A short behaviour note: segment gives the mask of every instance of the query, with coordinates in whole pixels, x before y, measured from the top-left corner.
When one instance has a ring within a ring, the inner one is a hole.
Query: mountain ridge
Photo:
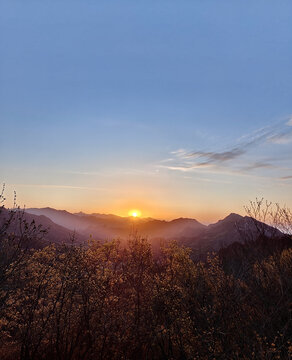
[[[255,239],[259,234],[259,229],[263,229],[263,234],[269,236],[273,235],[280,236],[281,232],[270,226],[247,216],[242,216],[236,213],[232,213],[212,224],[204,225],[195,219],[182,217],[171,220],[161,220],[149,218],[142,218],[122,217],[115,215],[75,213],[71,213],[65,210],[58,210],[48,207],[44,208],[30,208],[26,210],[28,213],[36,216],[43,215],[47,217],[57,224],[71,231],[76,231],[83,239],[91,237],[97,240],[103,241],[118,238],[125,241],[131,233],[136,232],[141,236],[149,239],[154,245],[159,239],[172,240],[176,240],[181,243],[194,249],[217,250],[234,242],[242,242],[248,239]]]

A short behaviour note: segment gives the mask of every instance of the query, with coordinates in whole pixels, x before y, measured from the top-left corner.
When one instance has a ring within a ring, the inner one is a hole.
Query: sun
[[[141,212],[140,211],[135,209],[136,210],[130,210],[129,212],[129,216],[134,217],[132,218],[137,218],[141,216]]]

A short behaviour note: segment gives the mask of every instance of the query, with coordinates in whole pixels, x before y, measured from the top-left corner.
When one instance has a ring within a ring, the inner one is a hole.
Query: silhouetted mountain
[[[82,226],[83,220],[79,221],[79,217],[65,210],[58,210],[48,207],[44,208],[40,208],[42,209],[35,208],[31,208],[26,210],[26,212],[31,214],[38,215],[38,216],[43,215],[49,218],[54,222],[57,224],[65,227],[72,230],[77,230],[78,228],[82,228]]]
[[[57,210],[49,208],[38,209],[34,208],[26,210],[28,213],[38,215],[45,215],[57,224],[78,232],[88,237],[91,235],[96,239],[101,240],[116,238],[127,238],[131,233],[136,231],[143,236],[150,238],[148,239],[159,238],[171,239],[179,238],[188,234],[199,234],[206,226],[193,219],[180,218],[171,221],[157,220],[146,218],[120,217],[115,215],[93,214],[86,214],[82,213],[72,214],[64,210]]]
[[[95,213],[89,214],[82,212],[74,213],[74,215],[77,215],[83,217],[92,217],[92,216],[97,218],[106,219],[111,219],[116,220],[121,219],[121,217],[117,215],[111,214],[105,214]]]
[[[237,214],[231,213],[231,214],[214,224],[208,225],[203,232],[188,239],[184,239],[184,243],[194,249],[205,251],[206,250],[217,250],[223,247],[225,247],[235,242],[255,241],[259,236],[272,237],[277,238],[283,235],[280,231],[268,225],[247,216],[244,217]]]
[[[23,221],[27,222],[28,225],[34,223],[35,227],[41,226],[41,230],[46,230],[42,239],[39,235],[37,240],[36,238],[34,244],[29,244],[29,246],[34,247],[42,247],[51,243],[59,244],[71,242],[74,235],[75,242],[78,243],[84,242],[86,239],[84,236],[77,233],[57,224],[47,217],[43,215],[34,215],[27,212],[16,211],[14,215],[11,219],[10,225],[7,230],[8,233],[13,233],[17,236],[21,235],[25,229],[25,225]],[[0,212],[0,229],[3,225],[11,216],[9,210],[2,208]]]
[[[282,235],[280,231],[256,220],[246,216],[245,217],[232,213],[223,219],[214,224],[204,225],[194,219],[184,218],[180,218],[170,221],[140,218],[122,217],[114,215],[96,214],[89,214],[81,213],[73,214],[63,210],[58,210],[50,208],[45,208],[41,209],[28,209],[27,212],[38,216],[43,215],[50,219],[55,223],[78,233],[85,239],[91,236],[97,240],[110,240],[114,238],[127,239],[131,233],[136,232],[142,236],[147,238],[153,243],[159,239],[171,240],[175,240],[195,250],[204,252],[211,250],[216,251],[235,242],[243,242],[246,240],[255,240],[261,235],[269,237],[278,237]]]
[[[48,207],[39,209],[37,208],[33,208],[27,209],[27,212],[34,215],[43,215],[49,218],[54,222],[59,225],[63,226],[72,231],[75,231],[84,236],[88,238],[91,234],[93,236],[98,240],[102,240],[112,237],[112,232],[106,229],[106,224],[103,223],[108,220],[99,219],[92,215],[79,215],[73,214],[65,210],[58,210]]]
[[[194,219],[182,218],[178,218],[180,219],[175,219],[171,221],[155,220],[150,220],[144,223],[137,225],[137,229],[142,235],[147,236],[147,235],[151,238],[177,239],[182,237],[189,233],[199,235],[205,228],[205,226]]]

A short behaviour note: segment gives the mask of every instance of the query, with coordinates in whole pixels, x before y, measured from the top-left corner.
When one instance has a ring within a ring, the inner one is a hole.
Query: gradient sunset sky
[[[143,215],[161,218],[192,217],[204,222],[214,221],[232,212],[244,213],[243,206],[259,196],[292,208],[292,0],[232,0],[148,1],[70,0],[0,0],[0,149],[1,153],[0,182],[6,183],[6,197],[10,203],[15,189],[19,206],[31,207],[51,207],[73,211],[112,213],[125,216],[131,208],[140,209]]]

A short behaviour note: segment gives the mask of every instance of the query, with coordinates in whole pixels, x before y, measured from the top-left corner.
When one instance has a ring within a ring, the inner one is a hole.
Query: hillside
[[[57,224],[47,217],[43,215],[34,215],[27,212],[18,211],[14,212],[13,218],[11,216],[11,212],[4,208],[1,208],[0,215],[0,229],[4,227],[2,226],[11,218],[10,224],[7,227],[7,233],[12,233],[19,237],[24,232],[26,227],[41,229],[45,232],[41,233],[38,232],[37,237],[32,245],[35,247],[42,247],[47,245],[50,243],[60,244],[65,243],[70,243],[74,235],[74,243],[81,243],[87,240],[84,236],[65,227]]]
[[[181,239],[185,245],[197,250],[203,251],[210,250],[214,250],[216,251],[223,247],[225,247],[235,242],[255,241],[260,236],[278,238],[283,235],[280,231],[268,225],[247,216],[244,217],[237,214],[231,213],[231,214],[214,224],[210,224],[209,226],[205,227],[204,231],[197,235],[191,236],[188,238]]]

